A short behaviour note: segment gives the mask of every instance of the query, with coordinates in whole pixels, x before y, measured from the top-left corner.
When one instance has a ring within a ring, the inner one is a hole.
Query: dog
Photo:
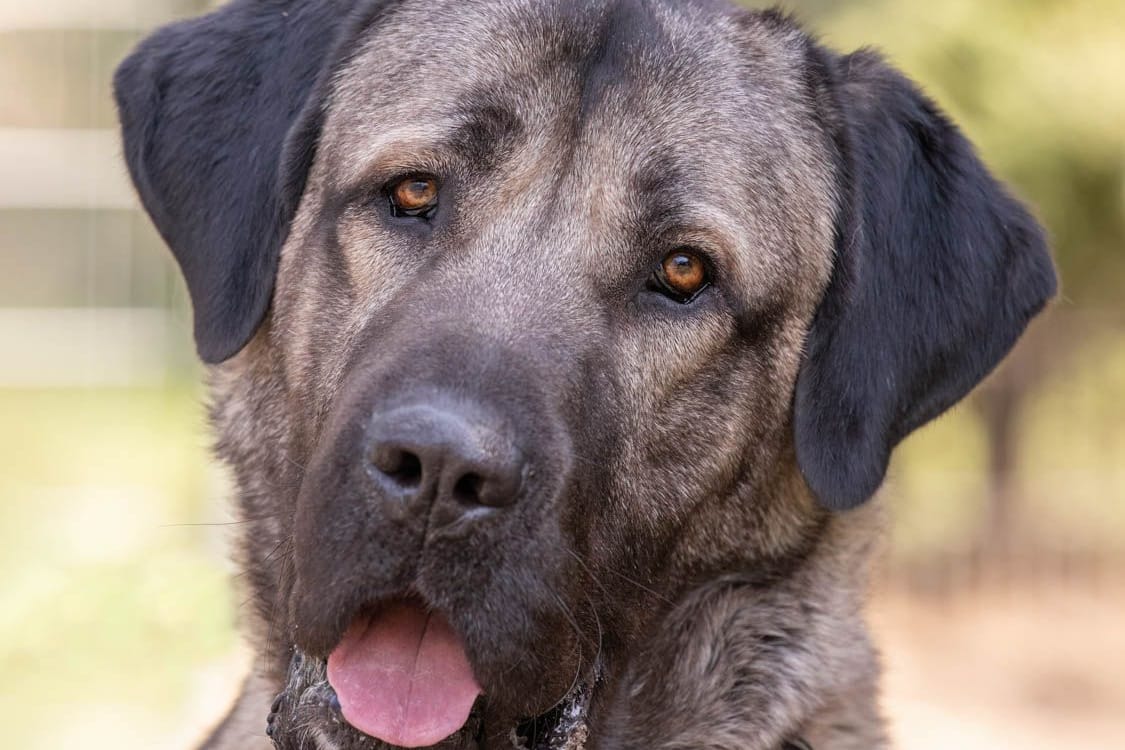
[[[785,15],[701,0],[237,0],[207,15],[159,29],[123,61],[114,78],[127,164],[145,209],[177,259],[191,297],[198,354],[208,364],[218,455],[234,470],[241,534],[237,557],[250,598],[245,627],[258,659],[239,700],[204,748],[389,748],[869,750],[888,744],[878,706],[878,659],[862,617],[868,571],[882,532],[879,489],[892,451],[903,438],[959,401],[998,364],[1057,288],[1043,229],[985,168],[966,138],[920,90],[871,50],[842,55],[824,47]]]

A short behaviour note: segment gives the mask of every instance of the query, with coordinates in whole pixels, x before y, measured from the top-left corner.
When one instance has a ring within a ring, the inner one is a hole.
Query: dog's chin
[[[398,750],[402,747],[371,737],[350,725],[344,716],[341,702],[329,681],[327,661],[310,657],[296,650],[291,661],[286,686],[273,703],[267,722],[267,734],[278,750]],[[463,725],[451,735],[427,747],[433,750],[581,750],[585,745],[587,734],[586,719],[594,678],[592,674],[588,680],[578,682],[560,703],[542,715],[522,720],[508,727],[491,727],[487,698],[483,695],[477,699]]]

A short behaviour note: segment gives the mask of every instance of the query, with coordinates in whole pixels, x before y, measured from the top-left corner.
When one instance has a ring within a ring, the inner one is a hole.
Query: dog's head
[[[324,661],[350,723],[391,743],[426,746],[459,729],[480,692],[493,728],[545,713],[602,663],[608,670],[683,587],[725,571],[775,565],[811,542],[824,513],[853,509],[876,492],[895,444],[960,399],[996,364],[1055,290],[1052,266],[1037,224],[987,173],[962,135],[917,89],[870,52],[837,57],[781,17],[705,3],[414,0],[237,1],[210,16],[160,30],[120,67],[116,82],[128,163],[146,208],[177,257],[191,293],[199,353],[217,368],[219,426],[251,516],[248,562],[263,614],[307,656]]]

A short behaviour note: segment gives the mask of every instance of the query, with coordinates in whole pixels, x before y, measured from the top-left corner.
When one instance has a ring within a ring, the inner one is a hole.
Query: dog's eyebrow
[[[500,154],[510,150],[524,132],[523,122],[511,109],[494,104],[480,104],[461,108],[448,117],[423,127],[401,126],[384,132],[375,149],[376,156],[351,168],[342,176],[340,193],[345,196],[360,193],[392,172],[405,170],[442,171],[441,167],[448,165],[452,157],[465,162],[475,171],[489,171],[497,166]]]
[[[512,109],[501,104],[490,102],[486,99],[484,103],[475,103],[464,107],[457,112],[459,123],[448,138],[448,144],[477,169],[489,170],[495,167],[502,151],[510,150],[514,143],[521,138],[524,131],[523,121]]]
[[[643,225],[648,232],[661,232],[676,228],[682,229],[699,226],[706,233],[720,234],[708,228],[725,226],[730,219],[717,209],[714,201],[710,200],[707,191],[711,189],[722,190],[724,185],[709,184],[708,177],[685,170],[670,156],[662,153],[651,156],[641,162],[630,180],[631,195],[643,220]]]
[[[674,192],[678,186],[682,189],[684,182],[682,171],[667,154],[657,154],[643,161],[632,177],[632,189],[639,199],[648,202],[656,202],[677,203]]]
[[[357,153],[332,165],[337,177],[335,193],[342,196],[353,196],[371,188],[373,183],[383,181],[398,172],[409,171],[440,171],[439,167],[448,161],[448,155],[442,147],[443,141],[447,138],[450,128],[431,125],[422,127],[406,126],[394,127],[381,132],[372,143],[365,144],[362,155]]]

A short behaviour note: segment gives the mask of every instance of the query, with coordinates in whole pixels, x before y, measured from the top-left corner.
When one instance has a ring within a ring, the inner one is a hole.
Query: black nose
[[[503,508],[515,503],[520,491],[525,464],[520,452],[497,423],[472,409],[456,409],[415,405],[398,408],[376,416],[371,426],[368,455],[374,476],[389,500],[400,503],[414,512],[425,512],[431,506],[439,521],[451,522],[476,511]]]

